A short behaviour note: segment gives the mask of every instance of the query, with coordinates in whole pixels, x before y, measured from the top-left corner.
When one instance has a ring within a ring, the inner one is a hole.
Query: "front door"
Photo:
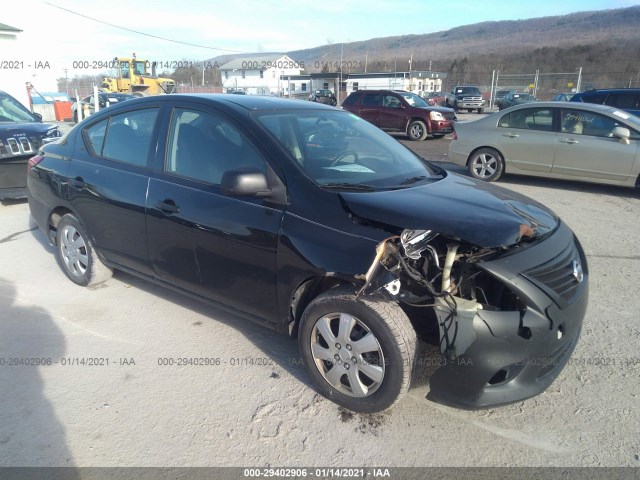
[[[150,258],[156,277],[208,298],[262,318],[276,318],[277,307],[276,284],[276,257],[279,232],[283,211],[265,200],[253,197],[231,197],[223,194],[220,187],[221,179],[225,171],[245,167],[256,168],[266,172],[267,163],[257,147],[241,128],[215,109],[187,103],[176,103],[171,116],[163,171],[151,176],[147,199],[147,222]]]
[[[622,121],[608,116],[585,110],[577,109],[563,109],[561,116],[561,130],[558,136],[558,141],[556,161],[551,172],[564,175],[576,176],[620,182],[628,181],[632,174],[633,166],[639,151],[639,145],[640,135],[631,128],[632,136],[629,144],[621,143],[620,139],[613,137],[613,129],[618,126],[628,128]]]

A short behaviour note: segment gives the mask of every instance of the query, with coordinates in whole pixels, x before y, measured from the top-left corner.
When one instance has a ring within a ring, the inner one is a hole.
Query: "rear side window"
[[[498,125],[499,127],[516,129],[525,129],[541,131],[553,131],[553,110],[548,108],[532,108],[530,109],[518,110],[505,115],[500,119]]]
[[[382,95],[378,94],[370,94],[364,96],[362,103],[363,106],[381,106],[382,104]]]
[[[357,96],[359,96],[356,94],[351,94],[346,98],[342,104],[343,106],[347,106],[355,104]]]
[[[611,106],[627,110],[632,110],[637,108],[637,95],[634,93],[618,93],[614,94],[610,94],[606,100],[605,104]]]
[[[153,108],[123,113],[119,115],[115,115],[96,124],[89,126],[85,131],[85,139],[89,141],[92,153],[109,159],[139,166],[146,166],[148,158],[156,120],[158,112],[158,108]]]

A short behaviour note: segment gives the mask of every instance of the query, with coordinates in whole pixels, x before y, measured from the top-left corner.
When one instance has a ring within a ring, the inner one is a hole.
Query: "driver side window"
[[[225,172],[242,168],[251,168],[266,172],[266,162],[255,146],[241,131],[221,117],[215,114],[182,108],[176,108],[173,113],[171,122],[165,167],[165,171],[206,183],[219,185]]]
[[[385,95],[384,98],[384,106],[390,108],[400,108],[401,104],[399,99],[392,95]]]

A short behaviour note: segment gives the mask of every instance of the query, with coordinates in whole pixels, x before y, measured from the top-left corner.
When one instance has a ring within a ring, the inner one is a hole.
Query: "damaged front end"
[[[463,408],[480,408],[519,401],[542,392],[558,375],[576,344],[587,303],[586,259],[579,244],[569,229],[562,223],[554,233],[545,237],[537,236],[535,229],[523,223],[516,243],[507,247],[481,247],[459,239],[452,239],[431,230],[403,230],[400,235],[389,237],[377,245],[375,258],[365,277],[365,282],[357,295],[383,294],[403,307],[418,330],[423,327],[435,333],[444,364],[431,376],[429,398],[437,402]],[[582,276],[579,280],[571,274],[577,262],[581,266]]]

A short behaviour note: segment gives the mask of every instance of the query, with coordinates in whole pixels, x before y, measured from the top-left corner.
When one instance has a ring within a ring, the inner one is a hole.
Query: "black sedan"
[[[335,95],[331,90],[327,89],[315,89],[309,96],[309,100],[315,102],[321,103],[333,106],[337,106],[337,99]]]
[[[26,167],[28,159],[36,153],[39,147],[45,143],[58,140],[61,134],[56,125],[42,123],[42,117],[29,111],[19,102],[7,93],[0,91],[0,200],[7,199],[26,198]]]
[[[443,361],[430,379],[430,400],[465,408],[487,407],[521,400],[545,391],[562,370],[578,340],[588,296],[588,271],[584,253],[570,229],[548,209],[527,197],[436,168],[372,125],[351,113],[319,104],[259,96],[171,95],[134,99],[96,114],[77,126],[59,143],[48,145],[31,162],[28,177],[30,213],[54,246],[65,275],[82,287],[106,280],[115,268],[221,306],[243,317],[297,338],[303,360],[315,388],[331,400],[356,412],[377,412],[391,407],[408,391],[419,356],[419,341],[426,340],[437,346]],[[203,344],[216,341],[203,337]]]
[[[503,110],[512,106],[526,103],[537,102],[538,100],[533,96],[527,93],[518,92],[506,94],[500,101],[499,106],[499,110]]]

